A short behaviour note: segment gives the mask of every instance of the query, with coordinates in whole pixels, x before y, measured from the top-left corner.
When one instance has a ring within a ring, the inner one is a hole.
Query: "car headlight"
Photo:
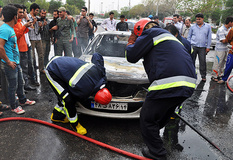
[[[143,90],[141,90],[137,92],[133,99],[138,99],[138,98],[142,99],[146,99],[145,98],[147,94],[147,91]]]

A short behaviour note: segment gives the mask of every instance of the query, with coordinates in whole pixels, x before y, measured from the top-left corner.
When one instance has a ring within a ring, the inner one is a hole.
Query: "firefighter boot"
[[[74,123],[70,123],[71,126],[74,131],[82,135],[85,135],[87,132],[87,130],[78,122]]]
[[[65,114],[63,114],[54,109],[52,114],[51,115],[51,120],[54,122],[69,123],[69,121]]]

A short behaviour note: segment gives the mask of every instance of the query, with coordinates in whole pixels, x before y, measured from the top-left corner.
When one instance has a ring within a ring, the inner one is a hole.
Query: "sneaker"
[[[17,108],[10,110],[13,112],[17,114],[22,114],[26,112],[21,108],[23,107],[19,106]]]
[[[17,95],[16,93],[15,96],[16,100],[20,100],[19,99]]]
[[[36,103],[35,101],[30,101],[32,100],[27,99],[25,103],[21,104],[23,103],[20,103],[21,106],[28,105],[32,105]]]

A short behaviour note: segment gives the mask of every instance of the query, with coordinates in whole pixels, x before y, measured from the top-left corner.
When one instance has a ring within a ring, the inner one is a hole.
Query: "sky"
[[[90,8],[91,8],[90,11],[95,13],[106,12],[113,10],[118,10],[118,3],[119,5],[119,11],[120,13],[120,9],[126,6],[128,7],[129,6],[129,2],[130,2],[130,6],[131,8],[136,5],[142,3],[142,0],[90,0],[90,5],[91,3]],[[84,0],[86,3],[86,7],[88,7],[88,0]],[[63,3],[67,2],[65,1],[67,0],[62,0]]]

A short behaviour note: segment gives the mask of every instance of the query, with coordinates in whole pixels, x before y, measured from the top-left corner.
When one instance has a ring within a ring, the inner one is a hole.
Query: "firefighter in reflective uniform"
[[[159,130],[165,126],[174,112],[176,107],[192,95],[196,84],[196,78],[195,69],[191,57],[181,42],[169,32],[159,27],[159,25],[147,18],[144,18],[137,22],[134,27],[134,33],[129,38],[125,53],[128,61],[132,63],[136,63],[142,58],[144,59],[143,64],[149,80],[151,84],[148,89],[148,92],[140,114],[140,125],[143,138],[148,148],[142,150],[143,155],[148,158],[157,159],[161,160],[166,159],[166,151],[163,145],[163,142],[159,134]]]
[[[50,119],[54,122],[70,123],[73,130],[82,135],[87,133],[86,129],[80,124],[77,114],[75,104],[78,101],[86,100],[90,96],[95,94],[95,102],[105,105],[111,101],[112,97],[110,93],[107,88],[104,88],[106,81],[106,76],[103,57],[99,54],[95,53],[92,57],[91,63],[88,63],[76,58],[70,57],[61,57],[57,56],[52,58],[48,64],[45,71],[46,72],[46,76],[58,98],[58,102],[53,111]]]

